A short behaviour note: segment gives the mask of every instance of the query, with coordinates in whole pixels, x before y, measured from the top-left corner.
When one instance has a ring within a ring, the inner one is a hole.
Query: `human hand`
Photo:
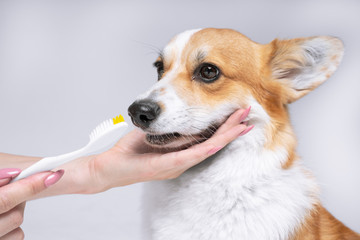
[[[33,175],[29,177],[10,184],[7,184],[22,171],[20,169],[10,168],[0,169],[0,240],[11,240],[24,239],[24,234],[20,226],[23,221],[23,215],[26,201],[56,182],[61,178],[64,172],[60,170],[56,172],[44,172]]]
[[[227,120],[216,132],[212,137],[202,143],[193,146],[187,149],[179,151],[167,153],[149,152],[146,151],[147,146],[144,142],[145,137],[145,133],[137,129],[132,131],[121,139],[113,148],[101,154],[72,163],[65,169],[77,169],[73,177],[74,184],[78,186],[77,193],[95,193],[103,191],[113,187],[122,186],[145,181],[168,179],[176,178],[189,168],[201,162],[221,149],[233,140],[251,130],[253,126],[247,126],[244,124],[240,124],[246,117],[250,109],[245,110],[241,109],[231,115]]]

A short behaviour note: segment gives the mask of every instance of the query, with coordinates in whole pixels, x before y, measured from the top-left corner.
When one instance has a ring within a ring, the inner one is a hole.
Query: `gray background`
[[[318,35],[331,35],[341,37],[345,43],[346,52],[343,62],[333,77],[313,93],[291,105],[292,120],[299,140],[299,153],[316,176],[321,185],[323,203],[334,215],[356,231],[360,232],[360,130],[360,76],[360,1],[254,1],[250,2],[230,1],[108,1],[34,0],[30,1],[0,0],[0,151],[25,155],[48,156],[73,150],[87,143],[89,133],[96,124],[119,113],[126,115],[128,106],[138,94],[150,87],[156,80],[156,74],[151,65],[156,57],[156,47],[161,48],[175,34],[188,29],[203,27],[223,27],[236,29],[258,42],[266,43],[275,38],[287,38]],[[141,183],[133,186],[114,189],[101,194],[78,196],[61,196],[29,202],[26,209],[26,217],[23,228],[28,239],[51,239],[55,240],[74,239],[139,239]]]

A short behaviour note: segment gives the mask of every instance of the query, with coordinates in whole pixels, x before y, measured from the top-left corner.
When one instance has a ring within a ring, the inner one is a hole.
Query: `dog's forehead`
[[[196,33],[203,29],[191,29],[193,30],[188,30],[181,33],[175,36],[168,44],[164,49],[163,52],[163,57],[166,59],[170,59],[174,57],[178,57],[182,52],[192,36]]]
[[[244,35],[231,29],[226,29],[206,28],[204,29],[198,29],[188,30],[181,33],[172,38],[171,40],[163,50],[161,58],[168,64],[174,61],[180,62],[188,58],[181,58],[184,56],[190,56],[192,61],[199,58],[204,57],[210,54],[219,57],[219,55],[235,56],[236,53],[238,58],[244,55],[238,53],[249,53],[249,49],[253,49],[255,43]]]

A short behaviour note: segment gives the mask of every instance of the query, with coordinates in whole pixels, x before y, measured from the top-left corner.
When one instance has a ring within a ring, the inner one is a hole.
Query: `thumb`
[[[0,214],[8,211],[16,206],[21,203],[31,198],[35,195],[44,190],[51,185],[55,184],[64,174],[64,170],[59,170],[55,172],[44,172],[36,174],[24,179],[15,182],[7,185],[0,188]]]
[[[129,150],[133,148],[134,144],[135,145],[143,144],[145,136],[145,133],[142,131],[138,129],[134,129],[128,133],[119,140],[116,144],[116,146],[120,147],[125,150]]]

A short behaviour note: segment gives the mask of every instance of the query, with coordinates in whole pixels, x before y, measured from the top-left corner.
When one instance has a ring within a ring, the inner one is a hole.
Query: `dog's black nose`
[[[128,109],[128,113],[131,118],[133,123],[137,126],[143,129],[147,128],[153,120],[155,120],[159,114],[160,114],[161,110],[160,106],[155,102],[148,100],[142,100],[140,101],[136,101],[132,104],[130,105]]]

